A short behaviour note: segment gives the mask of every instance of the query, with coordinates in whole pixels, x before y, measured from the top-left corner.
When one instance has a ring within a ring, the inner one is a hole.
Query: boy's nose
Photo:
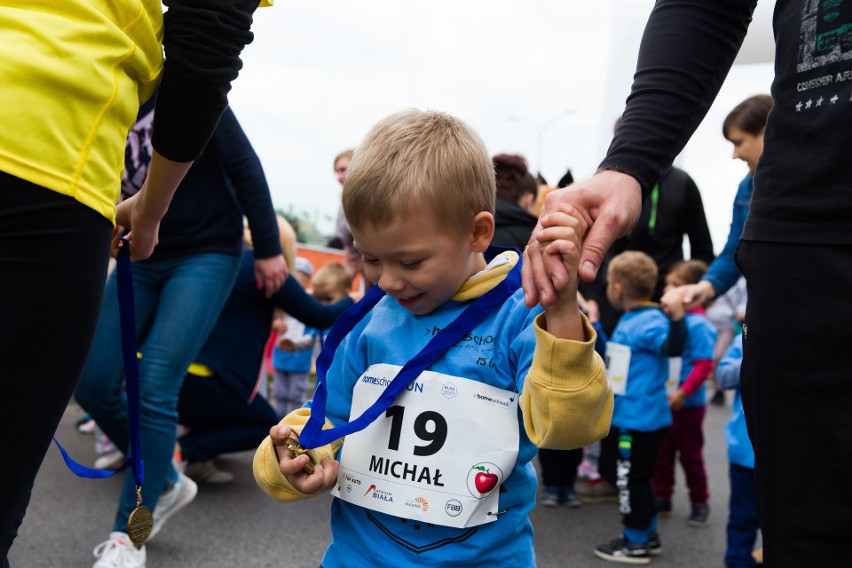
[[[383,269],[379,277],[378,285],[381,289],[388,293],[402,290],[404,288],[405,284],[404,280],[395,275],[394,270]]]

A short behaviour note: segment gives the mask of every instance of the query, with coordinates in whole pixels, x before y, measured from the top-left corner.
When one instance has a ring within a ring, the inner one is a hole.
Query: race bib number
[[[606,346],[606,374],[614,395],[624,395],[626,392],[631,353],[631,347],[609,341]]]
[[[666,382],[666,394],[672,394],[676,392],[679,385],[682,368],[682,357],[670,357],[668,360],[668,376]]]
[[[394,402],[387,411],[362,431],[347,436],[341,454],[338,482],[331,494],[350,503],[398,517],[458,528],[474,526],[497,520],[499,488],[515,466],[519,447],[518,394],[464,378],[425,371]],[[350,419],[354,419],[375,402],[402,367],[379,364],[371,366],[359,379],[354,390]]]

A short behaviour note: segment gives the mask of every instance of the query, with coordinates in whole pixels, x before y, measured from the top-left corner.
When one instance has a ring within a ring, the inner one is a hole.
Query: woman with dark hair
[[[537,222],[537,216],[533,214],[538,188],[538,184],[534,176],[529,172],[526,160],[522,155],[500,154],[493,157],[497,192],[494,237],[492,241],[493,245],[516,248],[523,251]]]
[[[734,200],[732,220],[727,241],[721,253],[711,264],[699,283],[685,287],[685,300],[693,306],[707,303],[730,289],[742,275],[733,258],[748,215],[753,188],[753,178],[758,160],[763,152],[764,129],[773,101],[771,95],[763,94],[750,97],[741,102],[727,115],[722,128],[724,137],[733,144],[733,158],[746,162],[748,166],[748,173],[740,183]]]

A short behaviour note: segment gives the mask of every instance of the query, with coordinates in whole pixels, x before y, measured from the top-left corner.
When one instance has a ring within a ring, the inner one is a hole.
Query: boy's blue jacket
[[[671,322],[659,308],[653,305],[645,305],[626,312],[619,321],[609,341],[630,347],[631,355],[625,395],[616,395],[612,421],[612,426],[624,429],[643,431],[654,431],[671,425],[672,418],[665,388],[668,372],[668,357],[682,355],[687,335],[685,321]]]

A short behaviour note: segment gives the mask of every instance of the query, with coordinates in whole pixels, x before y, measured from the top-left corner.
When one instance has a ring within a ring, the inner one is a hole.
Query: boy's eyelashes
[[[400,261],[400,265],[409,270],[417,269],[424,260],[419,260],[412,262],[404,262]],[[378,265],[380,261],[376,258],[370,258],[362,255],[363,262],[368,265]]]

